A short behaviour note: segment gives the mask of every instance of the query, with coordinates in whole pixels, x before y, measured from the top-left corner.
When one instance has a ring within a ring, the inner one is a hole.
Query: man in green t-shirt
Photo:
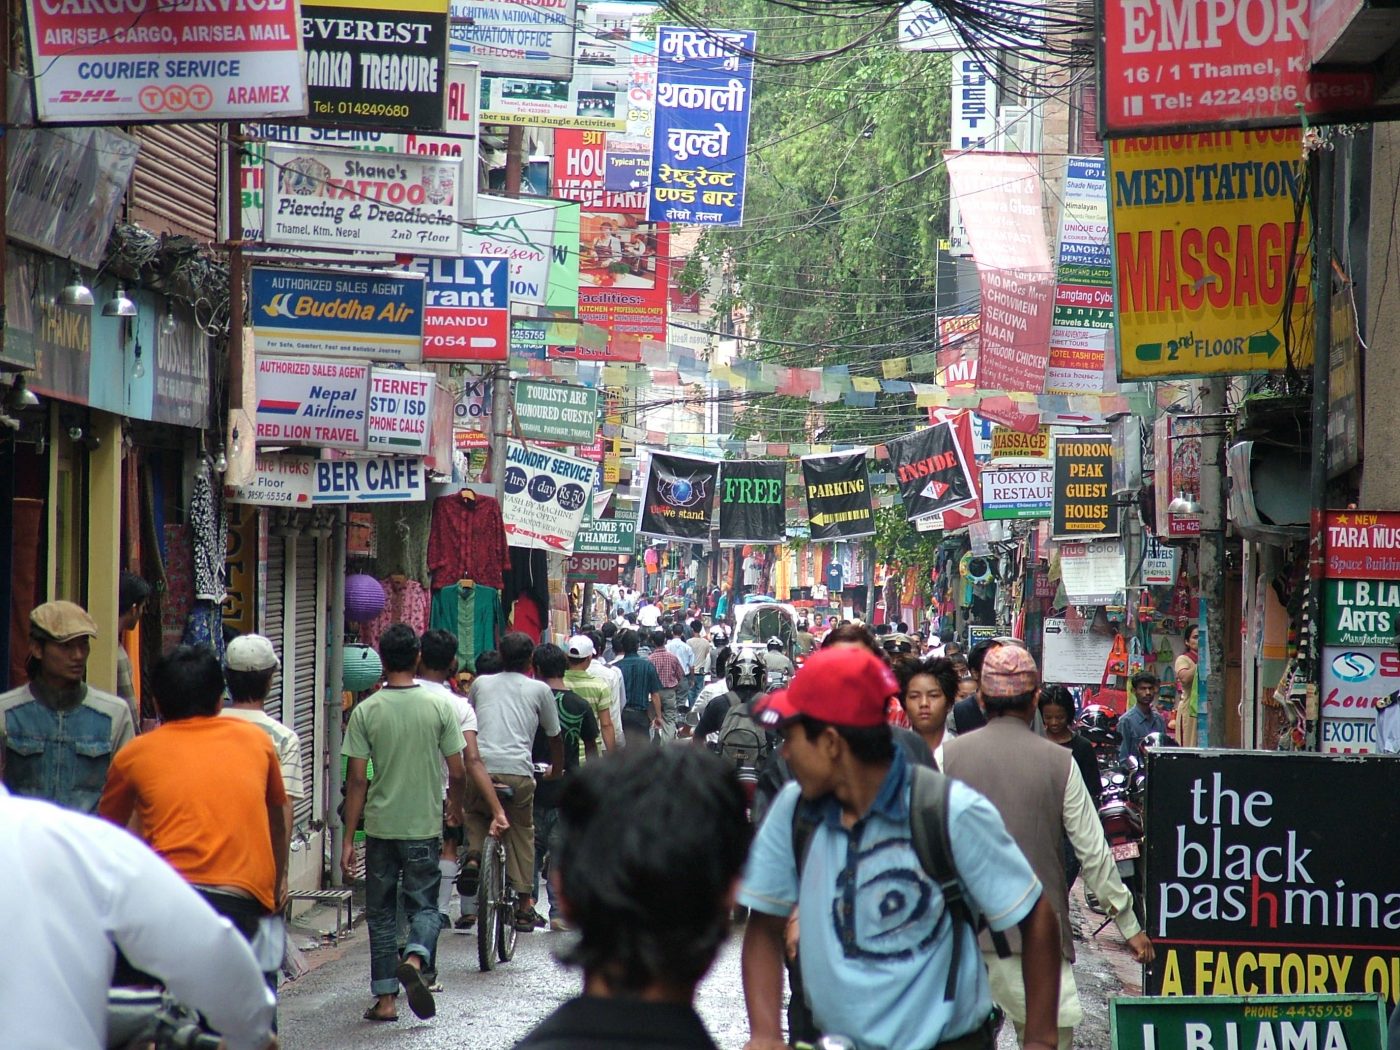
[[[615,733],[611,715],[612,705],[612,689],[607,681],[591,673],[588,669],[596,653],[592,640],[584,635],[575,635],[569,639],[566,650],[567,668],[563,680],[566,687],[576,693],[592,706],[600,731],[605,751],[615,751]]]
[[[420,648],[417,636],[409,626],[397,623],[383,632],[379,645],[386,685],[353,709],[346,728],[342,752],[347,759],[344,826],[354,829],[363,813],[365,832],[366,913],[371,955],[371,992],[378,998],[363,1015],[366,1020],[385,1021],[397,1018],[395,998],[402,984],[414,1015],[424,1019],[435,1014],[435,1002],[421,972],[434,955],[441,922],[437,905],[439,841],[442,823],[442,758],[448,765],[448,823],[463,820],[464,738],[454,709],[436,690],[414,683]],[[399,882],[409,925],[407,942],[400,962],[396,934]],[[342,871],[350,878],[354,864],[353,839],[347,835],[341,857]],[[493,828],[504,828],[506,820],[493,791]],[[372,759],[376,771],[372,785],[367,780],[367,764]]]

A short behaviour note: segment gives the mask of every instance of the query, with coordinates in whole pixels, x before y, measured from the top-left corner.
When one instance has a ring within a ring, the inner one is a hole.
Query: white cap
[[[249,672],[270,670],[280,667],[280,662],[272,644],[266,637],[256,634],[243,634],[233,639],[228,645],[226,655],[226,665],[229,670],[239,672]]]
[[[592,658],[597,654],[592,640],[584,635],[574,635],[567,642],[567,654],[570,658],[577,659]]]

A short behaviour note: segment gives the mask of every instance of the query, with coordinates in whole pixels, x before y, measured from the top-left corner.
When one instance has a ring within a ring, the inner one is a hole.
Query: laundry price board
[[[1287,1050],[1380,1050],[1386,1045],[1384,1001],[1380,995],[1312,994],[1291,996],[1262,996],[1119,997],[1110,1002],[1111,1044],[1114,1050]]]

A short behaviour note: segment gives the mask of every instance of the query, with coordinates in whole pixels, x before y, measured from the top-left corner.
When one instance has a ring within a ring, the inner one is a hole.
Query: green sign
[[[1339,579],[1327,579],[1324,591],[1324,644],[1350,646],[1389,646],[1396,643],[1400,625],[1400,581],[1382,581]]]
[[[1305,996],[1127,997],[1110,1000],[1112,1050],[1384,1050],[1386,1043],[1384,1003],[1380,994],[1318,994]]]
[[[629,554],[635,552],[636,540],[636,519],[630,518],[597,518],[585,523],[576,536],[574,550],[576,554],[590,553]]]
[[[581,446],[592,445],[596,439],[598,424],[598,392],[594,389],[538,380],[520,379],[515,382],[514,399],[515,415],[519,432],[526,440],[549,441]]]

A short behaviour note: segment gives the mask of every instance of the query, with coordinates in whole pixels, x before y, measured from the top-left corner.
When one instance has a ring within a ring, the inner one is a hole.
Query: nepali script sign
[[[660,27],[658,39],[657,82],[647,215],[649,221],[712,225],[740,225],[742,221],[752,83],[752,52],[757,35],[752,31]]]

